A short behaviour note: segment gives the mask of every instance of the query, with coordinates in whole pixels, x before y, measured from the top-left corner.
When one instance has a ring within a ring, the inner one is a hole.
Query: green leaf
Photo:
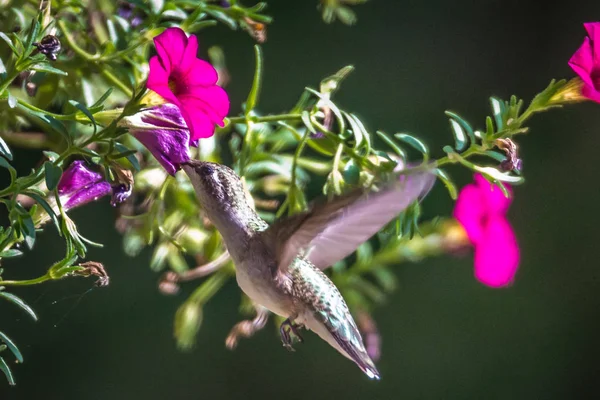
[[[434,169],[434,174],[440,178],[446,187],[449,193],[450,197],[454,200],[456,200],[458,195],[456,186],[454,184],[446,173],[446,172],[441,169]]]
[[[457,121],[453,119],[449,119],[450,124],[454,134],[455,140],[455,147],[457,151],[462,151],[466,148],[467,144],[467,137],[465,132],[463,128]]]
[[[61,167],[57,166],[51,162],[49,161],[44,163],[45,175],[45,180],[47,188],[51,191],[55,189],[59,182],[62,175],[62,171]]]
[[[13,386],[16,384],[14,378],[10,369],[3,357],[0,357],[0,369],[5,375],[8,381],[9,385]]]
[[[0,258],[10,258],[20,256],[23,254],[20,250],[14,249],[10,249],[0,252]]]
[[[45,199],[37,194],[30,191],[23,193],[32,198],[45,210],[52,220],[58,231],[60,235],[62,235],[59,221],[57,216],[55,212]]]
[[[426,145],[418,139],[410,135],[401,133],[396,133],[398,134],[393,135],[398,139],[406,143],[424,155],[428,155],[429,151]]]
[[[51,128],[65,138],[66,142],[70,144],[72,143],[72,139],[70,135],[63,124],[58,120],[57,120],[51,116],[44,114],[28,111],[31,113],[38,115],[38,117],[48,124]]]
[[[140,171],[140,165],[138,160],[134,153],[132,154],[127,152],[131,151],[125,146],[117,142],[114,143],[116,149],[120,152],[123,153],[129,153],[126,157],[128,161],[129,161],[136,171]]]
[[[36,39],[39,33],[40,27],[40,26],[39,22],[35,19],[32,20],[30,31],[24,44],[24,58],[28,57],[35,48],[35,47],[31,46]]]
[[[392,150],[403,160],[407,159],[406,158],[406,153],[385,133],[382,131],[376,131],[376,133],[388,146],[392,148]]]
[[[113,90],[113,89],[111,86],[91,107],[90,105],[90,109],[93,109],[98,107],[102,105],[107,98],[109,97]]]
[[[0,79],[4,80],[6,77],[6,73],[7,71],[5,66],[4,63],[0,57]]]
[[[0,167],[7,168],[11,176],[11,182],[15,180],[17,175],[16,171],[4,157],[0,156]]]
[[[15,108],[18,102],[18,99],[9,92],[7,90],[8,102],[8,106],[11,108]]]
[[[490,102],[492,106],[493,115],[495,120],[496,125],[496,129],[499,131],[503,129],[504,125],[503,121],[503,117],[505,109],[504,103],[502,100],[492,97],[491,96],[490,101]]]
[[[4,291],[0,291],[0,297],[1,297],[11,302],[19,307],[30,315],[34,321],[38,320],[37,316],[32,308],[20,298],[13,294]]]
[[[512,183],[513,184],[519,184],[524,182],[524,178],[517,176],[510,175],[509,173],[500,172],[500,171],[494,168],[490,167],[482,167],[475,165],[474,169],[479,172],[490,177],[491,178],[496,181]]]
[[[18,57],[19,53],[15,46],[13,45],[12,41],[5,33],[1,32],[0,33],[0,38],[2,38],[7,44],[11,49],[14,55]]]
[[[0,155],[5,157],[9,160],[12,161],[13,159],[13,157],[10,149],[4,140],[0,137]]]
[[[57,153],[50,151],[43,151],[43,153],[49,160],[50,161],[54,162],[55,161],[59,158],[59,155]]]
[[[59,69],[53,67],[45,63],[39,63],[41,64],[36,64],[30,67],[30,69],[35,71],[42,72],[50,73],[59,75],[68,76],[68,73]]]
[[[0,340],[1,340],[6,344],[9,349],[14,355],[18,362],[23,363],[23,358],[21,353],[18,348],[12,340],[6,335],[2,332],[0,330]]]
[[[383,288],[385,292],[390,293],[396,290],[397,286],[397,279],[395,274],[391,272],[388,268],[382,267],[378,267],[374,266],[372,269],[372,273],[378,284]]]
[[[494,159],[499,162],[504,162],[502,161],[506,160],[506,155],[495,151],[487,150],[489,151],[485,151],[484,154]]]
[[[157,15],[163,10],[164,6],[164,0],[149,0],[149,4],[152,14]]]
[[[86,106],[79,102],[73,100],[69,100],[68,102],[82,112],[90,120],[93,125],[94,129],[94,133],[96,133],[97,127],[96,121],[95,120],[92,114]]]
[[[246,101],[246,116],[254,109],[257,104],[260,93],[262,83],[263,63],[263,59],[261,47],[259,45],[255,45],[254,47],[256,63],[255,70],[252,87]]]

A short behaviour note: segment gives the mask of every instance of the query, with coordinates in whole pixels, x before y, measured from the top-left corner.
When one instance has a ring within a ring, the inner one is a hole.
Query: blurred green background
[[[522,249],[522,263],[514,286],[503,290],[488,289],[473,279],[471,255],[443,257],[397,267],[401,287],[375,314],[383,340],[383,356],[378,365],[384,379],[371,383],[358,369],[311,333],[293,354],[283,349],[273,324],[231,352],[224,348],[224,337],[238,319],[239,290],[233,280],[204,310],[204,320],[195,351],[181,354],[175,347],[172,332],[173,313],[195,284],[188,284],[178,297],[165,297],[157,292],[157,276],[148,270],[149,250],[132,260],[122,253],[121,239],[113,227],[115,213],[106,200],[71,213],[85,237],[105,243],[105,248],[91,250],[89,259],[103,261],[111,277],[110,287],[88,291],[93,281],[72,279],[15,291],[35,308],[41,319],[36,324],[10,304],[0,303],[3,330],[17,341],[27,362],[14,366],[18,387],[11,388],[0,378],[0,399],[330,399],[335,398],[408,399],[551,399],[582,398],[594,392],[599,376],[600,276],[597,256],[600,220],[597,210],[600,199],[597,156],[600,148],[600,104],[586,103],[534,117],[530,133],[519,138],[527,183],[517,188],[510,215]],[[489,110],[488,96],[507,97],[514,93],[528,100],[552,79],[574,76],[566,62],[584,39],[583,22],[600,19],[599,1],[548,2],[507,0],[481,1],[371,1],[355,9],[360,17],[357,26],[325,25],[316,10],[317,0],[269,2],[273,19],[264,48],[266,74],[260,106],[263,112],[281,112],[292,106],[305,86],[316,87],[321,79],[350,63],[357,68],[336,96],[338,105],[361,116],[371,130],[411,132],[426,140],[439,157],[442,145],[453,143],[444,110],[452,109],[480,128]],[[251,37],[221,26],[202,31],[199,36],[203,53],[211,45],[223,46],[232,78],[228,90],[236,113],[250,86],[254,65]],[[28,256],[5,263],[7,277],[36,277],[63,254],[62,243],[49,228]],[[452,203],[439,183],[425,202],[426,215],[449,215]],[[25,168],[40,159],[34,152],[16,151],[17,164]],[[457,167],[451,171],[461,186],[472,178]]]

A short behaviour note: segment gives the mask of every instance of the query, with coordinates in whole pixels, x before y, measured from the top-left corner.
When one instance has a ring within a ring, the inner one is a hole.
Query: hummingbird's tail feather
[[[299,321],[326,341],[339,352],[346,357],[354,362],[369,378],[379,380],[380,375],[373,362],[365,350],[362,338],[356,326],[352,320],[347,321],[337,320],[337,330],[332,323],[323,323],[318,315],[310,314],[306,313]]]

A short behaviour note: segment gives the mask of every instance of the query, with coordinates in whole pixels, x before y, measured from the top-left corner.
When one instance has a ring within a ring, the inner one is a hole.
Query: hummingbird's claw
[[[298,328],[301,326],[295,324],[288,318],[281,324],[280,328],[280,332],[284,348],[285,347],[288,351],[295,351],[292,345],[293,341],[292,337],[290,333],[293,333],[296,338],[297,338],[300,343],[304,342],[304,340],[300,334],[299,335]]]

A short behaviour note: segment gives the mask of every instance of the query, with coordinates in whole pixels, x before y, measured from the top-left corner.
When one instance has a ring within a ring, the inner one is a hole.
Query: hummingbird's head
[[[239,202],[244,200],[245,196],[242,183],[238,175],[230,167],[215,163],[195,160],[191,160],[182,166],[194,187],[199,200],[203,208],[209,210],[215,208],[223,211],[228,208],[234,206],[239,206]]]
[[[230,168],[220,164],[196,160],[191,160],[181,165],[190,179],[202,208],[219,230],[229,228],[248,228],[255,229],[262,228],[264,223],[250,205],[240,177]]]

